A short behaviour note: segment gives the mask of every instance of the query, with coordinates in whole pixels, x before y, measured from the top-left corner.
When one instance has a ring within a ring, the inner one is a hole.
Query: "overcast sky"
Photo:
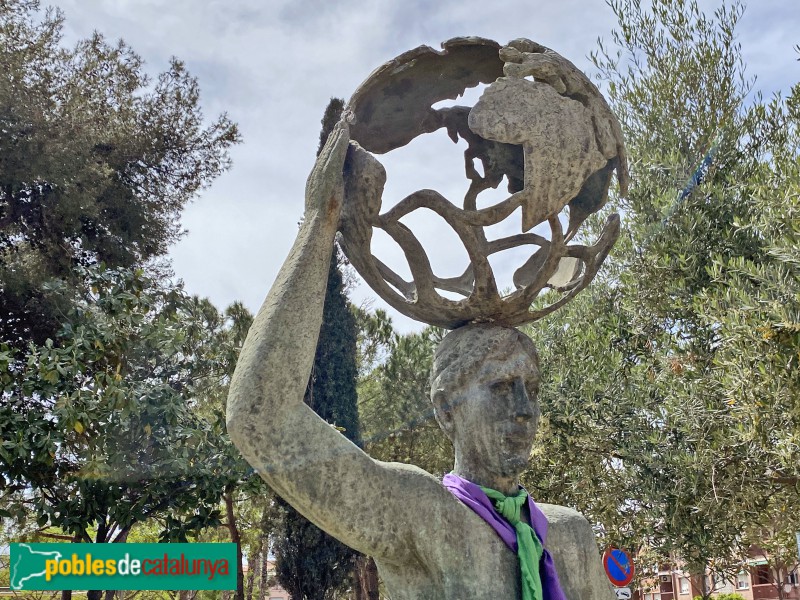
[[[188,292],[207,296],[221,308],[238,299],[256,312],[290,247],[301,216],[305,179],[314,161],[322,114],[331,95],[347,99],[376,66],[409,49],[424,44],[437,48],[446,39],[469,34],[503,42],[526,36],[554,49],[588,72],[591,68],[586,56],[596,47],[598,36],[607,39],[615,23],[612,12],[602,0],[482,1],[365,0],[55,0],[48,3],[65,11],[67,43],[97,31],[112,39],[123,38],[147,63],[146,69],[154,74],[166,69],[171,55],[182,59],[200,82],[202,110],[210,120],[225,110],[239,125],[244,142],[232,151],[234,166],[184,211],[183,224],[189,233],[171,251],[175,273],[185,281]],[[757,87],[771,94],[800,80],[800,63],[791,48],[800,41],[800,11],[795,0],[753,0],[742,21],[738,37],[750,75],[758,75]],[[381,159],[390,175],[385,198],[398,198],[419,188],[433,188],[458,201],[466,188],[461,151],[441,132]],[[424,221],[418,222],[422,242],[441,244],[438,231]],[[406,318],[394,319],[401,331],[422,327]],[[449,271],[454,265],[434,253],[433,265]],[[356,302],[375,295],[363,285],[354,292]],[[702,5],[713,9],[718,3],[706,1]],[[392,252],[387,248],[386,259],[392,262]]]

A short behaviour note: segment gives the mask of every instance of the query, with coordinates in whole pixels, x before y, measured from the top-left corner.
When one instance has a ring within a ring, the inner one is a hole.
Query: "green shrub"
[[[722,593],[713,596],[714,600],[746,600],[741,594],[737,593]],[[695,596],[692,600],[702,600],[702,596]]]

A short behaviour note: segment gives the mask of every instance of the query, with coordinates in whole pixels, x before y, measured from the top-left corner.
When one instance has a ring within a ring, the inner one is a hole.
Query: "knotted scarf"
[[[500,537],[509,549],[518,554],[517,529],[499,513],[493,502],[479,486],[451,473],[444,477],[443,484],[453,495],[490,525]],[[546,518],[527,493],[523,489],[524,496],[511,497],[513,502],[520,502],[520,508],[527,498],[531,526],[538,544],[542,548],[538,565],[541,595],[537,597],[543,600],[567,600],[561,587],[551,554],[543,546],[546,542],[548,524]],[[522,587],[524,592],[526,586],[523,573]]]
[[[542,586],[539,563],[543,552],[542,544],[530,525],[521,520],[521,508],[528,498],[527,492],[521,488],[516,496],[506,496],[500,492],[480,485],[480,489],[495,503],[496,509],[516,531],[516,536],[518,547],[517,554],[519,559],[521,576],[522,600],[542,600]]]

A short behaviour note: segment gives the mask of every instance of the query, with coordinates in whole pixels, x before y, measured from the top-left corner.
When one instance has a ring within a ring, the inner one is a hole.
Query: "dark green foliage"
[[[347,437],[356,443],[360,441],[356,385],[358,373],[356,362],[356,350],[357,336],[354,318],[348,305],[339,264],[341,259],[337,248],[331,259],[323,312],[323,320],[311,374],[304,400],[318,415],[339,429]],[[275,533],[276,578],[295,600],[330,600],[350,579],[356,552],[317,528],[280,499],[279,503],[283,508],[283,518]],[[343,102],[333,98],[326,110],[321,138],[320,150],[340,115]]]
[[[332,600],[350,579],[355,552],[334,539],[289,508],[285,511],[276,531],[277,536],[274,551],[276,555],[276,578],[280,585],[288,591],[292,600]]]
[[[643,564],[680,559],[683,568],[693,574],[735,575],[750,544],[763,540],[777,560],[789,534],[796,530],[800,468],[800,381],[798,377],[800,296],[797,250],[800,244],[798,148],[800,88],[765,105],[750,90],[735,38],[742,6],[734,2],[706,16],[692,0],[658,0],[646,6],[634,0],[614,0],[610,4],[620,22],[610,44],[593,57],[603,79],[610,104],[620,118],[632,164],[632,181],[627,199],[612,198],[608,208],[621,211],[624,230],[599,279],[571,304],[530,330],[541,352],[544,372],[542,437],[525,480],[545,500],[574,505],[605,527],[606,542],[636,549]],[[722,142],[704,181],[685,199],[678,196],[719,131]]]
[[[0,5],[0,182],[0,339],[12,343],[22,339],[40,343],[54,335],[67,308],[52,305],[54,299],[44,293],[43,285],[54,278],[74,282],[74,268],[103,262],[110,266],[132,266],[162,255],[181,233],[178,218],[187,201],[229,166],[228,147],[239,140],[235,125],[224,115],[207,125],[199,107],[199,86],[177,59],[153,82],[144,74],[141,58],[122,42],[110,45],[99,33],[69,49],[60,46],[63,17],[57,12],[39,13],[39,0],[8,0]]]
[[[331,98],[323,116],[317,155],[320,154],[328,138],[334,127],[341,117],[345,105],[343,99],[337,98]]]
[[[323,324],[321,329],[310,380],[304,400],[318,415],[341,430],[346,437],[356,443],[360,441],[357,401],[356,328],[354,319],[344,292],[342,274],[339,267],[341,256],[337,248],[331,261],[323,313],[324,317]]]
[[[430,371],[434,349],[444,333],[441,329],[429,327],[417,334],[398,335],[391,330],[391,322],[384,312],[379,310],[374,314],[357,311],[362,337],[362,360],[368,361],[373,357],[372,371],[364,372],[359,385],[359,408],[365,435],[365,447],[372,457],[382,460],[415,464],[440,477],[453,467],[453,446],[440,429],[434,417],[430,394]],[[381,357],[378,362],[374,358],[378,352]]]
[[[138,270],[99,268],[83,270],[80,291],[64,286],[51,290],[73,307],[55,341],[15,348],[0,344],[0,498],[4,517],[14,517],[20,525],[32,517],[40,527],[54,526],[82,541],[106,542],[125,537],[134,524],[153,518],[161,519],[164,539],[182,540],[206,527],[220,524],[219,501],[224,484],[243,475],[241,461],[235,462],[224,429],[221,405],[202,414],[195,398],[233,367],[220,359],[215,349],[223,345],[211,339],[226,329],[225,321],[208,302],[189,297],[179,288],[156,282]]]

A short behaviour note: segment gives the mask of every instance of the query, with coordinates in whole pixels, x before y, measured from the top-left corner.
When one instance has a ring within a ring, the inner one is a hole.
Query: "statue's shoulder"
[[[550,504],[537,504],[548,520],[548,535],[547,546],[567,544],[571,545],[575,543],[581,544],[590,542],[594,544],[594,535],[590,524],[583,514],[569,507]]]
[[[417,466],[403,463],[376,461],[377,463],[387,471],[395,482],[394,488],[397,500],[401,501],[408,512],[412,515],[419,516],[424,522],[435,521],[444,529],[448,527],[462,527],[464,520],[472,520],[483,521],[474,512],[459,501],[443,484],[440,478]]]
[[[443,500],[454,501],[454,497],[443,486],[440,478],[417,466],[405,463],[387,462],[375,460],[375,462],[387,472],[395,482],[395,489],[400,496],[407,497],[411,503],[425,502],[428,508],[424,512],[432,510],[429,502],[433,501],[437,504]]]
[[[582,513],[568,507],[559,505],[540,503],[536,504],[546,516],[550,526],[561,526],[571,524],[577,526],[585,525],[591,528],[587,520]]]
[[[562,587],[568,599],[593,600],[610,600],[614,598],[614,594],[602,568],[599,551],[591,524],[580,512],[564,506],[536,503],[548,519],[548,533],[545,545],[553,557]]]
[[[415,465],[406,463],[382,461],[375,459],[376,463],[388,469],[411,476],[423,476],[421,477],[436,479],[434,475]]]

